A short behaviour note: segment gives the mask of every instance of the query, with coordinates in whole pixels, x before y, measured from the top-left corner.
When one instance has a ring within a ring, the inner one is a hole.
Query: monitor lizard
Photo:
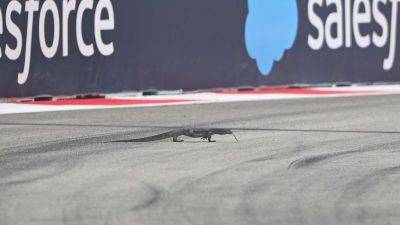
[[[185,136],[193,138],[200,138],[204,140],[208,140],[210,142],[215,142],[217,141],[211,139],[213,135],[225,135],[232,134],[236,140],[237,141],[238,141],[237,137],[234,134],[230,129],[216,128],[209,128],[211,129],[203,128],[197,128],[195,129],[178,129],[174,130],[164,133],[152,136],[141,138],[118,141],[115,142],[148,142],[161,140],[165,139],[172,138],[173,142],[183,142],[183,140],[178,138],[181,136]]]

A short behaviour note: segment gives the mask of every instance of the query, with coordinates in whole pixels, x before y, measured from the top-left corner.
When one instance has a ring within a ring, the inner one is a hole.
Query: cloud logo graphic
[[[298,18],[298,12],[296,0],[248,0],[248,7],[249,13],[247,17],[245,31],[245,40],[248,53],[257,63],[257,65],[262,75],[266,76],[271,72],[274,61],[278,61],[282,59],[285,50],[290,49],[294,43],[297,34]]]

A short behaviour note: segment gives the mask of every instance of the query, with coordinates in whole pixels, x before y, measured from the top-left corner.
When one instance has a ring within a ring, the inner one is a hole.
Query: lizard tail
[[[132,139],[116,141],[114,142],[126,142],[124,143],[133,142],[148,142],[161,140],[174,137],[176,132],[170,131],[168,132],[152,136],[142,138]]]

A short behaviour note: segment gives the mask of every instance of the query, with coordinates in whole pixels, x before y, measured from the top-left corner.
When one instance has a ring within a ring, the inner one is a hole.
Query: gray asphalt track
[[[400,224],[400,95],[317,99],[289,100],[237,103],[82,111],[9,115],[0,115],[0,225],[114,224],[173,225],[193,224],[197,225],[304,224]],[[209,143],[194,139],[188,139],[183,143],[173,143],[168,140],[150,143],[112,143],[112,141],[155,134],[180,126],[233,128],[241,141],[237,144],[231,136],[216,136],[217,143]]]

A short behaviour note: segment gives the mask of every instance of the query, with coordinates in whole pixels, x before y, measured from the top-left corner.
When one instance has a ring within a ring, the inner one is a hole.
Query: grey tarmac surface
[[[198,105],[80,111],[10,115],[0,115],[0,225],[114,224],[173,225],[193,224],[197,225],[304,224],[400,224],[400,95],[378,96],[229,103]],[[173,143],[169,140],[147,143],[112,143],[111,141],[147,136],[167,131],[175,127],[210,127],[233,128],[241,141],[237,144],[232,136],[216,136],[217,143],[210,143],[195,139],[188,139],[183,143]]]

